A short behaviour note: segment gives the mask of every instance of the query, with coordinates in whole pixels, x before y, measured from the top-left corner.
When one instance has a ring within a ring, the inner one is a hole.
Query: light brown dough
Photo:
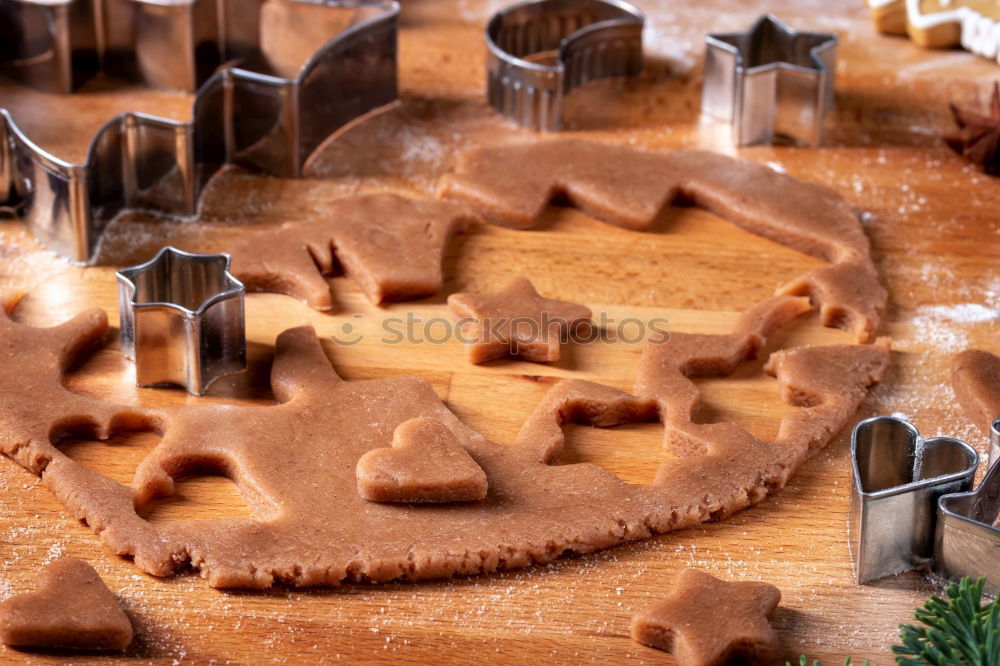
[[[438,503],[477,501],[487,498],[488,481],[484,472],[447,427],[439,420],[429,417],[418,417],[402,423],[395,430],[391,447],[374,449],[361,456],[356,469],[358,492],[364,498],[375,502]]]
[[[477,218],[459,205],[447,202],[411,199],[392,194],[372,194],[344,198],[328,204],[318,218],[286,223],[279,228],[250,233],[225,249],[231,254],[231,270],[249,290],[285,293],[301,299],[315,310],[332,309],[332,298],[324,275],[341,270],[375,303],[424,297],[436,293],[442,286],[441,262],[449,240]]]
[[[125,650],[132,641],[133,629],[130,620],[95,570],[85,561],[73,558],[61,558],[43,568],[37,576],[35,591],[14,596],[0,603],[0,642],[14,646],[109,650]]]
[[[645,350],[635,398],[589,382],[560,382],[551,389],[511,446],[492,443],[460,422],[444,405],[425,380],[407,377],[345,382],[332,370],[311,327],[288,329],[277,338],[271,383],[278,405],[199,405],[157,410],[105,403],[70,393],[59,383],[64,368],[103,338],[108,324],[101,311],[89,311],[54,329],[37,329],[0,319],[0,449],[38,475],[75,517],[86,521],[114,553],[133,556],[137,568],[162,577],[190,564],[217,587],[266,587],[278,581],[301,586],[356,581],[416,580],[521,567],[552,560],[568,552],[582,553],[728,516],[781,487],[804,459],[843,427],[888,364],[888,344],[803,347],[772,354],[768,363],[786,398],[807,406],[785,417],[776,442],[760,441],[735,424],[692,424],[687,416],[698,391],[687,377],[726,371],[761,348],[763,336],[802,309],[803,300],[782,297],[750,311],[731,336],[674,336]],[[409,505],[370,502],[358,495],[354,468],[363,455],[390,442],[400,423],[429,416],[445,425],[490,479],[486,500],[467,504]],[[665,423],[665,443],[686,457],[664,460],[654,482],[646,487],[627,484],[596,464],[546,465],[563,440],[559,426],[570,418],[603,425],[657,416]],[[151,499],[172,494],[175,478],[208,468],[234,480],[253,518],[152,523],[136,513]],[[59,434],[105,437],[119,429],[154,429],[163,434],[158,446],[138,465],[130,488],[90,470],[58,451]]]
[[[565,301],[541,297],[528,278],[517,277],[500,291],[491,293],[456,293],[448,296],[448,305],[458,320],[464,321],[461,332],[467,342],[467,357],[472,364],[479,364],[510,356],[533,362],[552,362],[560,359],[560,346],[570,333],[589,323],[592,315],[590,308]]]
[[[1000,356],[981,350],[969,349],[958,354],[953,358],[952,371],[952,386],[959,403],[970,420],[988,435],[993,421],[1000,418]]]
[[[791,248],[827,261],[832,265],[814,269],[777,290],[778,295],[808,295],[820,306],[823,325],[846,328],[861,342],[872,338],[887,300],[869,253],[869,243],[858,219],[848,202],[833,190],[791,178],[758,164],[704,151],[643,152],[627,148],[575,140],[561,139],[475,148],[459,157],[455,172],[442,178],[439,195],[476,204],[490,221],[517,228],[530,228],[553,198],[564,198],[588,215],[628,229],[645,230],[651,227],[660,211],[673,201],[691,202],[751,232]]]
[[[772,585],[760,582],[727,582],[697,570],[685,569],[679,576],[667,600],[656,606],[633,616],[630,635],[639,642],[672,653],[679,666],[719,666],[729,663],[768,663],[776,658],[780,647],[779,640],[768,619],[775,611],[781,599],[780,589]]]

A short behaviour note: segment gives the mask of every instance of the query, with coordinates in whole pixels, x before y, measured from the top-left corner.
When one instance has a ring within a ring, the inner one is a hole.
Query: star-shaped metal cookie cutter
[[[911,423],[894,417],[875,417],[859,422],[852,433],[852,457],[854,465],[854,486],[850,520],[851,546],[857,582],[865,583],[908,570],[922,569],[948,580],[985,575],[989,589],[995,592],[1000,588],[1000,530],[995,525],[1000,508],[1000,466],[992,455],[989,470],[977,490],[970,492],[979,460],[978,454],[964,442],[950,437],[921,438]],[[1000,420],[991,427],[991,451],[1000,451]]]
[[[27,137],[8,112],[0,108],[0,208],[19,213],[35,236],[49,248],[77,263],[92,263],[100,237],[109,221],[124,209],[143,209],[181,216],[196,215],[200,195],[211,175],[229,163],[285,177],[299,177],[313,152],[336,130],[397,100],[397,21],[400,6],[391,0],[283,0],[280,9],[308,28],[313,40],[290,30],[271,35],[262,28],[263,10],[276,4],[271,0],[0,0],[0,64],[25,82],[47,90],[68,92],[99,69],[157,87],[188,90],[199,84],[190,121],[180,122],[138,113],[127,113],[110,120],[92,139],[85,162],[75,165],[46,152]],[[278,60],[265,58],[262,41],[264,34]]]
[[[995,595],[1000,589],[1000,530],[997,525],[1000,508],[1000,466],[996,455],[1000,449],[1000,420],[992,422],[990,431],[991,441],[989,469],[976,491],[944,496],[939,500],[938,517],[935,540],[935,572],[946,579],[959,579],[966,576],[973,577],[986,576],[988,592]]]
[[[737,146],[786,141],[814,145],[822,144],[824,117],[834,104],[834,82],[838,36],[831,33],[798,32],[773,16],[765,14],[746,32],[709,34],[705,39],[706,49],[702,98],[702,113],[731,124],[733,141]]]
[[[118,271],[121,351],[125,357],[135,362],[137,385],[142,386],[180,385],[194,395],[202,395],[217,378],[246,369],[244,285],[229,272],[230,257],[225,254],[192,254],[167,246],[145,263]]]

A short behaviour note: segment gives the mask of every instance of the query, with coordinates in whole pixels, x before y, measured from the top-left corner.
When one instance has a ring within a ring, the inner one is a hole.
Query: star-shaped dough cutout
[[[641,643],[670,652],[680,666],[707,666],[727,663],[732,659],[740,659],[753,663],[765,663],[775,659],[779,646],[777,636],[768,620],[780,601],[781,593],[774,585],[758,582],[726,582],[701,571],[686,569],[681,573],[671,594],[663,603],[632,616],[631,636]]]
[[[589,324],[592,314],[589,308],[574,303],[541,297],[528,278],[518,277],[501,291],[490,293],[456,293],[448,297],[448,305],[458,320],[460,330],[467,347],[468,360],[475,365],[509,356],[533,362],[550,362],[560,360],[560,345],[569,338],[569,334]]]

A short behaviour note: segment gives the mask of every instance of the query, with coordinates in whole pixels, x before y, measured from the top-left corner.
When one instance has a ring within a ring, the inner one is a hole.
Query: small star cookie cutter
[[[987,580],[987,590],[994,595],[1000,588],[1000,529],[996,526],[1000,512],[1000,468],[997,464],[1000,447],[1000,420],[991,423],[989,469],[976,491],[949,495],[940,498],[935,543],[935,573],[946,579],[959,579],[966,576],[974,578],[985,576]]]
[[[539,130],[558,130],[562,127],[564,97],[573,89],[592,80],[621,76],[634,76],[643,70],[642,35],[645,18],[639,10],[622,0],[527,0],[499,10],[488,23],[485,32],[487,48],[487,96],[489,104],[502,115],[520,125]]]
[[[191,254],[166,245],[148,262],[118,271],[121,350],[123,355],[135,363],[137,385],[142,386],[181,385],[191,394],[202,395],[217,378],[246,369],[244,285],[229,272],[230,257],[226,254]]]
[[[994,422],[991,431],[991,457],[989,470],[977,490],[971,491],[980,456],[968,444],[950,437],[921,438],[913,424],[899,418],[880,416],[862,421],[855,426],[852,436],[852,456],[854,467],[854,487],[849,525],[856,580],[862,584],[905,571],[922,569],[947,580],[985,576],[989,589],[996,591],[1000,585],[1000,530],[994,525],[1000,509],[1000,467],[996,463],[1000,449],[1000,421]]]
[[[832,33],[798,32],[771,15],[764,15],[746,32],[709,34],[705,39],[706,48],[701,110],[703,114],[731,124],[733,142],[739,146],[784,141],[813,145],[822,145],[824,117],[834,104],[834,81],[838,36]]]
[[[83,163],[73,164],[48,153],[29,139],[6,110],[0,108],[0,209],[20,214],[31,231],[46,247],[77,263],[92,263],[106,225],[123,209],[142,209],[180,216],[196,215],[201,192],[212,175],[225,165],[235,165],[284,177],[299,177],[314,152],[332,133],[397,100],[396,58],[399,4],[391,0],[325,1],[289,0],[280,4],[290,18],[315,27],[326,43],[302,60],[304,38],[288,30],[267,38],[276,59],[264,62],[261,25],[265,0],[210,0],[0,0],[0,51],[0,62],[29,84],[66,93],[99,69],[158,87],[190,89],[203,79],[198,72],[211,71],[195,94],[191,121],[180,122],[139,113],[125,113],[110,120],[95,134]],[[282,68],[283,57],[295,62]]]

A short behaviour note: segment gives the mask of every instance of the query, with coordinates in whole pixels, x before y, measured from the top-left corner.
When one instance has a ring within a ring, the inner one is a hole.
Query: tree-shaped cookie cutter
[[[879,416],[862,421],[855,426],[852,436],[852,456],[854,467],[854,486],[850,519],[851,544],[857,582],[865,583],[908,570],[925,569],[945,579],[986,576],[991,591],[1000,588],[1000,529],[994,526],[1000,507],[1000,474],[995,455],[991,455],[990,468],[979,487],[970,493],[979,458],[975,450],[962,441],[948,437],[921,438],[915,426],[899,418]],[[998,420],[991,429],[991,451],[1000,451],[1000,424]]]
[[[634,76],[643,69],[642,34],[645,19],[640,11],[621,0],[527,0],[498,11],[488,23],[485,33],[487,48],[487,98],[491,106],[506,117],[523,126],[543,130],[561,130],[564,97],[573,89],[592,80],[617,76]]]
[[[161,249],[154,258],[142,264],[118,271],[121,349],[124,356],[135,362],[137,385],[142,386],[181,385],[193,394],[200,395],[219,377],[246,369],[244,285],[229,272],[230,257],[225,254],[191,254],[168,246]]]
[[[82,163],[74,165],[45,151],[24,135],[8,112],[0,108],[0,207],[21,214],[30,230],[45,246],[78,263],[92,263],[101,236],[109,221],[124,209],[142,209],[183,216],[195,215],[200,195],[210,177],[224,165],[236,165],[285,177],[299,177],[312,154],[333,132],[397,99],[397,32],[399,4],[390,0],[327,1],[287,0],[281,4],[288,13],[300,12],[326,40],[293,76],[285,76],[262,56],[261,11],[271,0],[183,0],[167,3],[151,0],[0,0],[0,37],[11,33],[0,49],[0,61],[27,82],[49,90],[67,92],[99,68],[159,87],[191,89],[201,80],[200,72],[215,70],[196,90],[191,121],[180,122],[139,113],[126,113],[112,119],[97,132]],[[302,50],[302,36],[289,32],[273,35],[275,52]]]
[[[824,117],[834,104],[834,82],[838,36],[832,33],[816,33],[796,31],[771,15],[764,15],[746,32],[708,34],[705,39],[706,49],[701,111],[707,115],[731,124],[733,142],[737,145],[769,143],[777,139],[785,139],[817,146],[822,143]]]

